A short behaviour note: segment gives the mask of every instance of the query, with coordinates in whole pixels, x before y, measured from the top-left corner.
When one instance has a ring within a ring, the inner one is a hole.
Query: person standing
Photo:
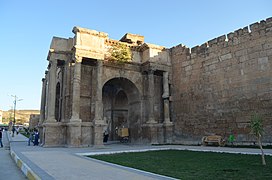
[[[28,146],[30,146],[30,142],[33,142],[33,131],[31,130],[29,130],[29,137],[28,142]]]
[[[3,145],[2,140],[3,135],[2,132],[2,128],[0,128],[0,144],[2,149]]]
[[[14,137],[15,131],[15,127],[13,125],[12,130],[12,137]]]
[[[34,132],[34,146],[38,145],[37,146],[40,144],[39,143],[39,134],[38,130],[35,129]]]

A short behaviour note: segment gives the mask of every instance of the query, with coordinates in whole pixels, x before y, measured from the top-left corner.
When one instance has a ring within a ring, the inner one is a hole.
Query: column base
[[[145,123],[150,124],[157,124],[157,123],[154,118],[152,118],[148,119],[149,120]]]
[[[103,121],[99,120],[101,121],[95,121],[94,130],[94,146],[96,147],[100,147],[100,148],[104,146],[103,140],[104,136],[103,137],[104,130],[107,124],[103,123],[105,122]]]
[[[173,141],[173,130],[174,126],[172,122],[166,122],[163,124],[164,134],[164,143],[169,144],[171,144]]]
[[[47,122],[43,124],[43,135],[42,133],[43,141],[43,147],[56,147],[61,146],[63,145],[62,140],[62,129],[59,123],[53,123]]]
[[[70,147],[81,147],[82,143],[81,126],[81,120],[79,121],[72,121],[67,124],[67,146]]]
[[[159,133],[162,126],[161,124],[155,123],[157,124],[153,123],[147,123],[142,126],[143,137],[142,140],[143,138],[143,143],[158,144],[159,144],[159,138],[160,140],[159,135],[161,133]]]
[[[68,122],[71,123],[81,123],[82,121],[82,120],[76,117],[71,117],[70,121]]]

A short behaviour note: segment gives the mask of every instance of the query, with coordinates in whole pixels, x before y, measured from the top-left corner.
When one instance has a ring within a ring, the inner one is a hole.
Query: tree
[[[259,114],[255,113],[254,113],[251,118],[250,127],[251,125],[251,131],[255,136],[257,138],[259,147],[260,147],[262,159],[262,164],[265,165],[266,165],[266,163],[261,141],[264,130],[263,127],[263,120],[261,116]]]
[[[115,44],[111,47],[113,48],[110,48],[109,53],[110,53],[108,57],[107,56],[107,60],[111,61],[122,62],[120,63],[131,61],[131,52],[129,48],[129,46],[128,48],[125,44],[117,43],[119,44]]]

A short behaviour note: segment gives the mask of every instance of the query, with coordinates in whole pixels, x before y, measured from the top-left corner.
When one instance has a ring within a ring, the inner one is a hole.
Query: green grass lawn
[[[159,174],[173,177],[181,179],[252,179],[272,179],[272,156],[266,156],[266,166],[262,166],[261,161],[261,155],[248,155],[234,154],[222,153],[202,152],[198,152],[175,150],[164,150],[162,151],[154,151],[131,153],[126,153],[107,155],[89,156],[89,157],[113,163],[121,165],[135,168]]]

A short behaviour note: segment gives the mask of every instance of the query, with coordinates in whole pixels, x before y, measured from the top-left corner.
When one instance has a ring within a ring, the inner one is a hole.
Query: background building
[[[29,119],[31,114],[36,114],[36,115],[40,113],[40,111],[38,110],[16,110],[15,115],[16,120],[16,124],[21,125],[27,124],[29,123]],[[2,111],[2,122],[5,124],[9,124],[10,120],[13,122],[14,118],[14,110],[12,109],[7,111]]]

